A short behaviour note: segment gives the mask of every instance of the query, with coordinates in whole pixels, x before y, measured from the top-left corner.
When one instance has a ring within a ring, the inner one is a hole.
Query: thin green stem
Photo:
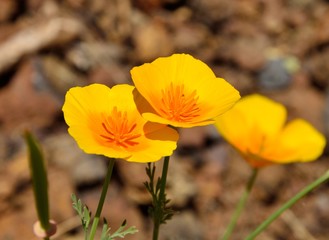
[[[245,206],[246,202],[247,199],[251,191],[257,176],[258,170],[259,169],[254,168],[250,177],[248,181],[244,192],[240,199],[240,200],[237,206],[236,207],[235,211],[223,237],[222,236],[222,240],[228,240],[234,229],[238,219],[241,213]]]
[[[295,204],[295,203],[321,184],[329,180],[329,169],[328,171],[327,171],[320,177],[314,181],[304,188],[302,190],[289,200],[280,208],[270,216],[261,224],[250,234],[244,239],[246,240],[251,240],[253,239],[263,231],[277,218],[286,210]]]
[[[103,185],[101,194],[96,212],[91,229],[90,234],[88,239],[91,240],[93,240],[96,232],[102,210],[106,196],[108,188],[112,174],[113,169],[115,161],[115,159],[110,158],[108,169],[105,177]]]
[[[163,218],[159,216],[159,211],[164,211],[160,208],[163,208],[165,205],[164,200],[165,202],[165,192],[167,176],[169,166],[169,162],[170,156],[166,156],[164,159],[163,164],[161,179],[160,187],[159,198],[161,203],[160,206],[155,206],[155,211],[156,211],[154,220],[153,235],[153,240],[158,240],[159,231],[161,223],[161,218]]]

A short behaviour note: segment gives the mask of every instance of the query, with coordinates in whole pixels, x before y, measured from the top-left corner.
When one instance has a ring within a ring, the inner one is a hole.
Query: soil
[[[108,159],[83,153],[68,134],[61,109],[66,91],[72,86],[84,86],[96,82],[111,86],[122,83],[131,83],[130,68],[175,53],[188,53],[208,64],[218,76],[224,78],[239,90],[242,96],[254,93],[263,94],[285,105],[288,109],[289,119],[300,117],[307,120],[327,137],[329,133],[329,2],[324,0],[289,0],[285,1],[243,0],[230,1],[220,0],[92,0],[24,0],[20,1],[2,0],[0,4],[0,232],[0,240],[35,239],[31,228],[37,219],[29,171],[27,151],[23,136],[24,130],[29,129],[40,142],[47,162],[51,218],[58,222],[58,232],[52,239],[83,239],[83,232],[69,197],[74,193],[95,213]],[[170,160],[167,191],[171,206],[177,213],[161,229],[160,240],[215,240],[224,232],[251,173],[251,169],[236,151],[224,141],[213,126],[180,130],[180,139],[177,150]],[[262,169],[231,239],[242,240],[274,211],[305,186],[329,169],[328,149],[315,162],[273,166]],[[103,212],[112,229],[117,229],[125,218],[129,226],[133,225],[140,229],[138,233],[124,239],[151,240],[152,223],[147,211],[151,200],[142,183],[146,180],[145,165],[117,160]],[[329,240],[329,183],[324,183],[283,214],[265,231],[256,239],[265,240]],[[163,162],[159,161],[156,165],[159,173]]]

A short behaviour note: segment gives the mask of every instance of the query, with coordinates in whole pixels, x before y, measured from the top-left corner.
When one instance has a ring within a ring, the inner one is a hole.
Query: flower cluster
[[[246,191],[242,197],[224,236],[223,240],[229,239],[237,220],[255,180],[259,168],[273,164],[279,164],[311,161],[317,159],[323,152],[326,142],[325,137],[309,123],[301,119],[296,119],[286,124],[287,112],[284,106],[258,94],[249,95],[240,99],[239,92],[224,79],[216,77],[212,70],[204,63],[187,54],[175,54],[168,57],[161,57],[151,63],[147,63],[132,69],[131,74],[134,86],[126,84],[117,85],[110,88],[101,84],[94,84],[84,87],[74,87],[67,92],[63,106],[64,118],[69,127],[69,133],[86,153],[104,155],[110,158],[110,163],[104,183],[101,196],[88,239],[92,240],[95,234],[114,164],[114,159],[118,158],[133,162],[149,163],[146,171],[150,181],[144,184],[151,195],[153,207],[150,212],[153,218],[153,239],[158,240],[159,226],[169,220],[173,213],[166,205],[169,201],[166,197],[165,190],[169,161],[169,157],[176,148],[179,135],[175,128],[188,128],[213,124],[217,127],[218,131],[231,145],[237,149],[254,170],[247,184]],[[283,209],[287,208],[315,187],[329,178],[329,172],[286,204]],[[164,157],[161,179],[154,180],[155,166],[151,167],[151,163],[159,160]],[[89,222],[90,213],[84,214],[80,208],[76,208],[81,216],[84,223]],[[122,232],[122,227],[117,230],[124,235],[136,232],[134,228]],[[105,223],[102,235],[106,236],[108,227]],[[266,224],[274,220],[278,215],[275,213]],[[79,206],[79,201],[75,201],[75,206]],[[257,229],[252,235],[259,234]],[[88,232],[88,224],[84,230]]]
[[[69,133],[77,142],[80,148],[87,153],[104,155],[113,158],[119,158],[135,162],[153,162],[158,160],[162,157],[171,155],[177,144],[178,134],[172,127],[190,127],[207,125],[215,122],[215,118],[231,108],[240,97],[239,92],[222,78],[217,78],[210,68],[204,63],[186,54],[175,54],[171,56],[159,58],[153,62],[132,69],[131,74],[135,87],[125,84],[117,85],[111,88],[100,84],[94,84],[84,87],[74,87],[67,92],[63,109],[65,120],[69,127]]]

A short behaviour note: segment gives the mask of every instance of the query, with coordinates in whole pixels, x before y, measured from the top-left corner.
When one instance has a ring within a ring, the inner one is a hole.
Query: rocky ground
[[[0,5],[0,228],[0,240],[25,239],[34,239],[31,229],[36,217],[27,160],[27,152],[22,136],[25,129],[30,129],[40,141],[48,162],[51,215],[59,224],[57,239],[83,239],[79,222],[71,206],[70,195],[74,192],[95,212],[107,162],[103,157],[84,154],[68,134],[61,110],[65,93],[72,86],[81,86],[96,82],[111,86],[121,83],[131,83],[129,70],[134,66],[177,52],[189,53],[207,63],[217,75],[224,78],[237,88],[243,96],[257,91],[282,103],[288,108],[290,118],[301,117],[307,120],[328,137],[329,129],[329,2],[322,0],[237,0],[233,1],[217,0],[60,0],[1,0]],[[223,233],[250,173],[250,169],[240,156],[223,140],[212,126],[182,130],[179,146],[170,163],[167,192],[177,213],[161,230],[161,240],[213,240]],[[262,170],[232,239],[241,240],[267,216],[307,184],[329,169],[329,156],[327,150],[320,159],[311,163],[269,167]],[[129,225],[136,225],[140,233],[126,239],[150,240],[151,222],[147,215],[147,207],[150,203],[150,198],[142,184],[146,180],[145,165],[117,161],[103,214],[115,230],[126,217]],[[285,213],[257,239],[266,240],[329,240],[329,184],[324,184]]]

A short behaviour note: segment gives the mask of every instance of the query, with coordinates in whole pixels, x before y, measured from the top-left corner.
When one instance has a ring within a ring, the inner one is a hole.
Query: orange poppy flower
[[[87,153],[104,155],[113,158],[121,158],[128,161],[139,162],[151,162],[159,160],[161,157],[171,155],[176,146],[178,138],[178,133],[173,129],[161,124],[148,122],[141,116],[136,107],[134,99],[135,91],[135,87],[125,84],[117,85],[112,88],[99,84],[93,84],[85,87],[76,87],[72,88],[67,92],[63,109],[65,120],[69,127],[68,132],[77,142],[80,148]]]
[[[142,114],[147,120],[177,127],[190,127],[208,125],[214,123],[214,118],[220,115],[232,107],[236,101],[240,98],[239,92],[225,80],[221,78],[217,78],[211,69],[204,63],[187,54],[175,54],[169,57],[162,57],[157,59],[151,63],[147,63],[138,67],[134,67],[131,71],[132,78],[137,90],[149,104],[145,103],[138,106]]]
[[[240,152],[250,165],[256,168],[276,163],[282,164],[287,163],[312,161],[318,158],[322,153],[326,143],[325,137],[310,124],[304,120],[300,119],[296,119],[286,124],[287,111],[284,106],[263,96],[257,94],[253,94],[242,98],[231,110],[217,118],[215,125],[223,137]]]

